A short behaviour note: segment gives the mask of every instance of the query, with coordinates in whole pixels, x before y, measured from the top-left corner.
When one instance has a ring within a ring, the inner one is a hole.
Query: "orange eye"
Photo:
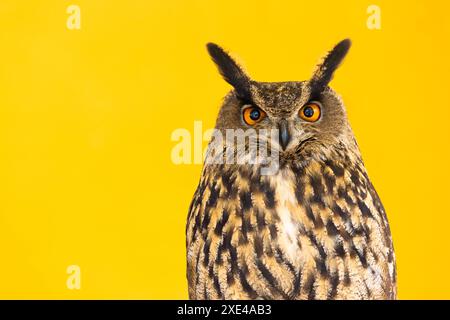
[[[304,120],[310,122],[315,122],[320,118],[321,112],[321,107],[320,103],[316,102],[310,102],[302,107],[299,112],[299,116]]]
[[[245,108],[243,111],[243,118],[246,124],[250,125],[254,125],[259,122],[266,116],[265,112],[260,109],[257,107],[252,106],[252,107]]]

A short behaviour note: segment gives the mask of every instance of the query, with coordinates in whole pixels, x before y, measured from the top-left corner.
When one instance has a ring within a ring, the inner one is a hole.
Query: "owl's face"
[[[353,135],[349,126],[344,106],[341,99],[328,85],[333,72],[345,55],[350,45],[349,40],[344,40],[335,47],[318,67],[311,80],[298,82],[258,82],[251,80],[235,62],[218,46],[209,43],[208,49],[226,81],[234,86],[234,90],[227,95],[219,113],[215,128],[224,131],[228,129],[254,129],[258,132],[262,129],[271,130],[276,129],[278,133],[277,144],[280,156],[284,160],[304,159],[306,157],[326,155],[327,151],[340,145],[353,143]]]

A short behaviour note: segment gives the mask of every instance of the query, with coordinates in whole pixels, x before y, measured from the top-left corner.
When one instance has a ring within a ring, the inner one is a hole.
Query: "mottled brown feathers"
[[[254,104],[268,115],[251,129],[277,129],[282,121],[289,131],[289,143],[279,154],[279,168],[274,174],[262,175],[261,164],[223,164],[205,163],[200,180],[189,210],[186,229],[187,273],[190,299],[396,299],[396,278],[395,255],[385,210],[368,176],[352,131],[348,122],[344,105],[339,95],[328,86],[333,73],[349,49],[351,43],[345,39],[331,51],[309,81],[295,82],[263,83],[250,80],[238,65],[218,46],[209,44],[208,49],[223,76],[235,88],[225,98],[216,122],[216,129],[224,134],[227,129],[245,130],[250,128],[242,119],[243,104]],[[307,122],[298,116],[299,110],[313,97],[321,107],[321,118],[315,122]],[[251,97],[247,102],[242,99],[246,94]]]
[[[395,265],[393,261],[393,248],[386,216],[380,201],[367,176],[361,162],[326,162],[312,162],[305,168],[292,166],[272,177],[259,176],[257,172],[249,174],[224,166],[206,168],[190,212],[187,226],[188,246],[188,274],[190,299],[252,299],[256,298],[281,299],[395,299]],[[272,195],[273,199],[267,204],[266,195]],[[295,226],[295,231],[290,231],[289,225]],[[234,182],[230,185],[231,175]],[[233,193],[230,188],[237,189]]]

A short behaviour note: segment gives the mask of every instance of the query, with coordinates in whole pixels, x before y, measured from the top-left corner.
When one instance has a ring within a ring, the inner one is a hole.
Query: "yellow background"
[[[174,165],[171,161],[171,132],[179,127],[193,131],[194,120],[202,120],[204,129],[212,127],[222,98],[230,87],[220,77],[206,53],[205,42],[215,41],[233,52],[257,81],[306,80],[321,56],[342,38],[351,37],[353,46],[344,64],[337,72],[332,86],[342,94],[370,175],[388,212],[398,261],[399,298],[450,298],[449,251],[450,196],[449,191],[450,83],[449,4],[444,1],[299,1],[261,0],[131,1],[23,1],[1,0],[0,8],[0,298],[186,298],[184,229],[188,207],[199,177],[201,165]],[[382,30],[370,30],[366,27],[367,7],[372,4],[381,6]],[[74,264],[81,267],[81,291],[66,288],[66,267]],[[68,30],[66,7],[76,3],[81,9],[81,30]]]

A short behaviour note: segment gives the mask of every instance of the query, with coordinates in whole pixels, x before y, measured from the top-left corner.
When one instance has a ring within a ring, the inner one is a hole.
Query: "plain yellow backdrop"
[[[194,120],[201,120],[205,129],[213,126],[220,102],[229,87],[219,76],[205,49],[206,42],[214,41],[229,49],[245,66],[254,79],[263,81],[306,80],[321,56],[342,38],[350,37],[354,45],[331,85],[342,94],[370,176],[387,210],[391,225],[398,264],[399,298],[450,298],[449,202],[450,74],[450,5],[445,1],[350,1],[277,0],[111,1],[24,1],[2,0],[0,6],[0,298],[69,298],[178,299],[187,298],[184,230],[188,207],[200,175],[201,165],[174,165],[171,160],[171,133],[178,128],[193,130]],[[381,7],[381,30],[369,30],[366,25],[367,7],[372,4]],[[66,7],[75,3],[81,10],[81,30],[68,30]],[[81,269],[81,290],[69,290],[66,285],[68,265],[78,265]]]

